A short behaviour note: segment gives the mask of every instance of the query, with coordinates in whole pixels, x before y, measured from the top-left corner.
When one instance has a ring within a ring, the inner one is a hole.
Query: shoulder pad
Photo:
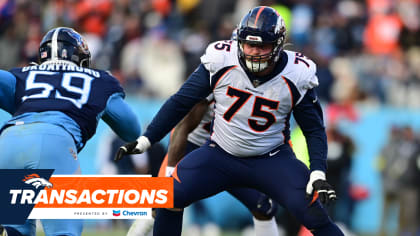
[[[288,70],[291,75],[289,79],[291,79],[296,86],[299,91],[302,95],[306,93],[307,90],[319,86],[317,75],[316,77],[316,71],[317,67],[315,63],[310,59],[302,54],[302,53],[284,50],[288,55]]]
[[[229,65],[233,65],[237,59],[237,42],[230,40],[226,40],[222,41],[217,41],[210,44],[207,48],[204,55],[200,58],[202,63],[205,67],[211,74],[215,73],[222,68]]]

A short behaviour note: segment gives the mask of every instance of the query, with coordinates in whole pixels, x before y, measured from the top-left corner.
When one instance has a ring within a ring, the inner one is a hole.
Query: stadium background
[[[274,6],[286,20],[288,32],[288,49],[302,52],[317,63],[320,82],[318,93],[324,108],[327,128],[331,128],[352,140],[354,147],[348,168],[350,173],[346,178],[353,190],[350,195],[354,204],[352,212],[338,203],[337,217],[345,215],[348,220],[344,225],[356,235],[378,235],[383,226],[394,236],[398,226],[398,204],[393,204],[391,217],[381,224],[384,208],[384,181],[381,171],[386,165],[381,157],[394,130],[408,128],[414,132],[413,143],[418,144],[420,119],[420,0],[294,0],[272,1],[242,0],[67,0],[14,0],[1,0],[0,5],[0,68],[7,70],[36,60],[39,43],[44,33],[55,26],[66,26],[74,28],[85,36],[91,51],[94,67],[111,71],[121,82],[127,93],[127,99],[135,110],[145,128],[164,100],[174,93],[199,62],[199,58],[209,42],[229,38],[240,17],[257,4]],[[106,144],[111,132],[101,121],[96,135],[79,155],[83,174],[106,173],[101,158],[108,149]],[[251,218],[243,207],[224,194],[205,204],[221,210],[213,212],[216,225],[221,216],[229,217],[230,222],[240,221],[245,223],[221,227],[225,235],[240,235]],[[106,235],[123,235],[127,226],[124,222],[86,221],[85,234]],[[294,137],[296,153],[305,161],[305,151],[301,148],[302,138],[296,130]],[[417,188],[417,202],[420,189],[418,182],[407,187]],[[7,114],[1,112],[1,122],[8,118]],[[420,158],[415,163],[420,170]],[[138,165],[147,166],[147,160]],[[168,138],[161,143],[166,147]],[[190,226],[188,218],[185,228]],[[277,220],[282,225],[280,215]],[[418,216],[420,207],[416,207]]]

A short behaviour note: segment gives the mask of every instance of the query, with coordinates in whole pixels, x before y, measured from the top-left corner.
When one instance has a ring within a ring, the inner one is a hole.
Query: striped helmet
[[[42,63],[46,61],[63,60],[71,61],[77,65],[83,67],[90,67],[91,55],[86,42],[82,36],[72,28],[63,27],[59,27],[50,30],[43,38],[40,44],[39,53],[39,62]]]
[[[237,30],[239,57],[242,66],[251,72],[258,72],[262,71],[271,65],[277,62],[279,58],[279,54],[283,47],[286,35],[286,30],[284,21],[277,11],[270,7],[264,6],[260,6],[252,9],[244,16],[239,25]],[[268,54],[257,56],[246,55],[243,51],[243,43],[256,44],[273,44],[273,50]]]

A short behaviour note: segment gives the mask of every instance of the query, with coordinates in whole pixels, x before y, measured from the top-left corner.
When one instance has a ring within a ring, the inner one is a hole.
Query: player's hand
[[[321,171],[317,170],[313,171],[312,171],[310,175],[310,179],[306,187],[306,196],[307,198],[311,198],[315,191],[317,192],[320,200],[322,204],[327,205],[331,202],[336,200],[337,198],[335,191],[332,187],[326,180],[325,173]]]
[[[120,147],[114,159],[116,161],[122,160],[121,159],[125,156],[123,155],[135,154],[139,154],[145,152],[151,145],[150,141],[149,140],[146,136],[140,136],[136,141],[128,143]]]

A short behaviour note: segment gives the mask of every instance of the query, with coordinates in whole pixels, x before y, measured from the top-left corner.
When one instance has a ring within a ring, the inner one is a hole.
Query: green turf
[[[84,236],[125,236],[127,232],[127,230],[123,228],[115,228],[117,229],[107,230],[100,231],[100,230],[95,231],[89,230],[83,230],[85,231],[81,234]],[[224,232],[220,235],[223,236],[240,236],[240,233],[234,232]],[[46,235],[42,232],[38,232],[37,235],[38,236],[44,236]]]

